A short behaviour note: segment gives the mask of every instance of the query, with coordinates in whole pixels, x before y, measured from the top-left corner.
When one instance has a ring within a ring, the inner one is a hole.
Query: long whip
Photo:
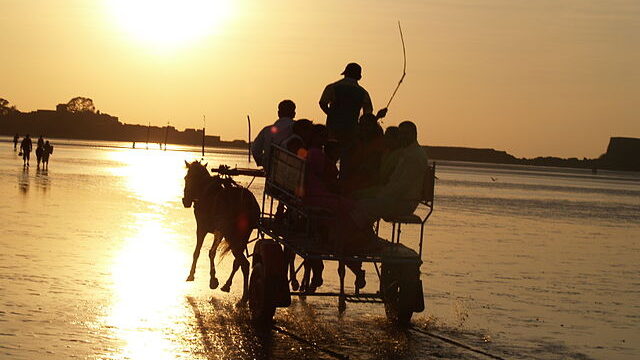
[[[406,49],[401,26],[400,21],[398,21],[398,27],[401,41],[402,45],[403,55],[403,70],[402,75],[389,100],[386,106],[387,109],[390,105],[396,94],[406,75]]]

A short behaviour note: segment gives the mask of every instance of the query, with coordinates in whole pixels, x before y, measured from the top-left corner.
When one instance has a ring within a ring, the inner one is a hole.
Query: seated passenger
[[[355,210],[351,212],[351,217],[362,230],[370,230],[372,223],[381,218],[409,215],[417,208],[421,195],[424,177],[428,164],[426,153],[417,142],[417,129],[414,123],[406,121],[399,125],[399,136],[402,144],[402,148],[399,161],[385,184],[380,187],[372,197],[364,198],[357,201]]]
[[[326,246],[335,252],[351,249],[350,244],[343,245],[342,241],[347,241],[353,237],[335,236],[338,232],[342,235],[349,233],[348,226],[343,219],[349,219],[348,214],[353,209],[354,201],[338,194],[337,178],[338,172],[336,165],[337,158],[332,144],[327,142],[328,133],[324,125],[314,125],[307,158],[305,192],[303,202],[308,206],[317,207],[329,210],[333,217],[319,221],[318,225],[321,238],[325,241]],[[305,273],[302,289],[313,293],[322,283],[322,272],[324,267],[321,260],[305,260]],[[361,289],[364,285],[364,272],[357,263],[346,263],[349,268],[353,270],[357,277],[356,286]],[[309,274],[312,269],[313,277],[309,283]],[[354,225],[350,227],[357,232]],[[329,234],[334,235],[331,239]],[[328,151],[328,155],[324,150]]]
[[[364,189],[359,190],[353,193],[353,198],[358,199],[374,197],[380,190],[381,186],[387,183],[393,171],[400,160],[400,157],[402,153],[402,147],[399,136],[399,129],[395,126],[389,126],[385,132],[383,137],[384,143],[384,149],[380,161],[380,166],[378,178],[378,184]]]
[[[358,191],[378,185],[379,179],[380,163],[384,148],[383,131],[379,124],[376,116],[372,114],[365,114],[360,119],[358,125],[358,135],[354,150],[351,156],[351,168],[347,177],[341,177],[341,187],[344,194],[351,196]]]
[[[258,166],[268,166],[269,155],[272,144],[280,145],[282,141],[288,138],[291,134],[294,121],[296,107],[294,102],[290,100],[283,100],[278,105],[278,120],[272,125],[264,127],[259,133],[251,145],[251,152],[255,161]]]
[[[387,183],[389,179],[400,159],[400,156],[402,152],[402,146],[399,134],[399,128],[395,126],[389,126],[384,133],[384,151],[381,159],[379,179],[382,186]]]
[[[313,129],[313,124],[310,120],[306,119],[301,119],[294,122],[292,126],[292,134],[286,139],[282,142],[282,146],[290,152],[293,153],[302,158],[306,158],[307,154],[307,146],[310,142],[311,136]]]
[[[313,126],[313,131],[307,155],[306,176],[305,190],[303,200],[306,205],[316,207],[325,208],[331,211],[337,211],[347,208],[351,209],[353,205],[352,201],[346,198],[339,196],[337,190],[337,179],[338,171],[334,160],[330,159],[324,152],[324,148],[327,143],[327,128],[323,125],[317,124]]]

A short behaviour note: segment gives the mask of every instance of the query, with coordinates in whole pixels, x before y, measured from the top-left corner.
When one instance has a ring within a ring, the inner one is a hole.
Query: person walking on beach
[[[35,153],[36,153],[37,162],[37,166],[38,168],[40,167],[40,163],[42,159],[44,151],[44,140],[42,135],[40,135],[39,139],[38,137],[37,145]]]
[[[345,68],[342,74],[344,78],[326,86],[319,101],[320,107],[327,116],[326,125],[329,132],[329,138],[337,140],[340,150],[340,176],[344,177],[349,167],[349,156],[353,150],[355,144],[358,121],[361,113],[365,114],[369,114],[373,112],[373,107],[369,93],[358,82],[362,77],[362,69],[360,65],[356,63],[349,63]],[[385,116],[387,111],[386,109],[381,109],[375,117],[381,118]]]
[[[22,154],[23,160],[23,164],[25,167],[29,167],[30,153],[32,150],[32,141],[29,134],[28,133],[22,141],[20,147],[20,151]]]
[[[17,145],[19,141],[19,136],[20,135],[16,134],[13,139],[14,149],[15,152],[17,149]]]
[[[50,143],[49,141],[46,141],[43,147],[42,162],[43,160],[43,169],[48,169],[49,158],[53,151],[53,147]]]

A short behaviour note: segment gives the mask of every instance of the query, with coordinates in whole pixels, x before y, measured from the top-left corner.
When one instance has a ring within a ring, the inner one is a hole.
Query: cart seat
[[[418,203],[427,208],[427,212],[421,211],[419,212],[424,214],[421,216],[416,213],[402,216],[383,218],[382,220],[391,224],[392,225],[391,236],[391,243],[400,244],[401,228],[403,224],[411,224],[420,225],[420,234],[419,255],[421,258],[424,232],[424,226],[431,214],[433,210],[436,165],[434,161],[433,165],[427,167],[423,180],[421,196]],[[376,225],[376,232],[379,232],[379,220]]]
[[[385,223],[386,222],[393,223],[414,224],[421,224],[423,219],[419,216],[415,214],[409,214],[411,215],[400,216],[398,217],[384,218]]]

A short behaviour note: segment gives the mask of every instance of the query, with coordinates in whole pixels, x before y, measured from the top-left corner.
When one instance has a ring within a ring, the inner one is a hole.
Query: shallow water
[[[0,222],[2,226],[0,261],[0,357],[14,359],[94,358],[99,359],[332,358],[331,351],[358,359],[487,358],[413,331],[406,332],[387,324],[381,305],[349,304],[344,316],[338,316],[336,299],[316,298],[296,299],[290,308],[277,310],[276,323],[282,331],[257,332],[249,326],[245,309],[233,306],[241,292],[241,276],[237,275],[231,294],[208,290],[208,260],[203,250],[194,283],[185,282],[195,241],[195,223],[191,209],[184,209],[181,204],[185,160],[200,158],[198,152],[130,149],[127,144],[57,141],[48,172],[35,169],[35,160],[26,171],[8,141],[0,141]],[[429,221],[422,269],[427,311],[414,316],[414,325],[505,358],[540,359],[634,359],[640,357],[640,243],[640,174],[601,171],[597,176],[583,170],[439,162],[435,212]],[[246,154],[223,150],[204,156],[210,165],[226,164],[246,166]],[[218,277],[222,283],[230,272],[231,256],[218,260]],[[325,289],[337,288],[334,265],[325,270]],[[367,268],[368,291],[376,291],[375,270]],[[416,232],[407,227],[402,236],[409,245],[415,245]],[[259,197],[262,181],[256,178],[250,187]]]

